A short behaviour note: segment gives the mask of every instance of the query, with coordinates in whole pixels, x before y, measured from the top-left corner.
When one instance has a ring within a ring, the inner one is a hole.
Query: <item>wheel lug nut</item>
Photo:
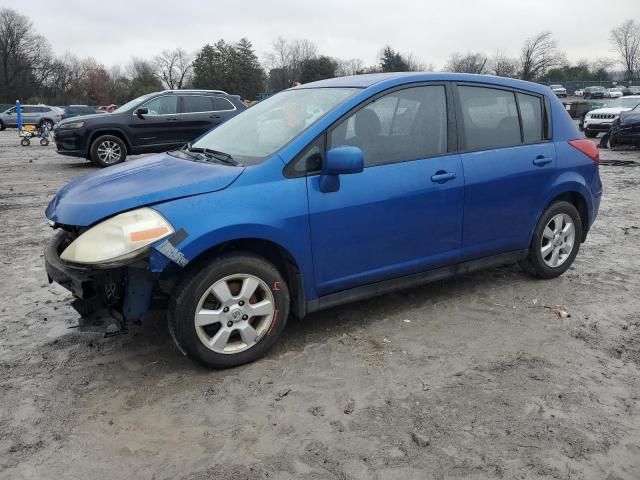
[[[233,326],[233,322],[232,321],[228,321],[227,325],[228,327],[232,327]]]
[[[244,305],[244,301],[239,301],[239,306],[243,306]]]
[[[228,307],[224,307],[223,309],[223,313],[224,311],[225,313],[229,311],[229,308]]]
[[[246,314],[242,316],[243,321],[244,320],[247,320],[248,318],[248,314],[247,316]]]

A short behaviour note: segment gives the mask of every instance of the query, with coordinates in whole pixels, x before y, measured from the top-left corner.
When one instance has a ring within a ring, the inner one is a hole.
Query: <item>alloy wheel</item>
[[[110,140],[106,140],[101,142],[97,149],[97,154],[100,160],[106,164],[110,164],[117,163],[120,161],[122,154],[122,150],[119,144]]]
[[[540,248],[542,258],[545,264],[549,267],[555,268],[561,266],[570,256],[574,246],[575,240],[575,226],[571,217],[564,213],[560,213],[551,218],[543,232]]]
[[[247,274],[235,274],[220,279],[205,291],[197,306],[194,321],[198,337],[205,346],[216,353],[229,354],[235,354],[249,349],[258,343],[268,331],[274,320],[275,304],[273,295],[267,284],[258,277]]]

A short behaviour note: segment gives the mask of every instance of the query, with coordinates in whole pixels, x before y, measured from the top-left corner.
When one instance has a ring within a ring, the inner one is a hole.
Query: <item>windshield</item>
[[[128,111],[139,103],[151,96],[152,94],[147,94],[136,98],[126,103],[115,110],[111,113],[122,113]]]
[[[255,164],[276,152],[325,115],[333,108],[359,90],[355,88],[316,88],[287,90],[268,98],[244,111],[203,136],[192,144],[193,149],[206,149],[225,153],[244,164]]]

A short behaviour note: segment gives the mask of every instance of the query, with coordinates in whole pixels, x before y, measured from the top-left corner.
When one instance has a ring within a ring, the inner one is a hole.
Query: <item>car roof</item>
[[[549,94],[548,86],[525,81],[489,75],[440,72],[394,72],[392,73],[378,73],[341,77],[317,81],[293,87],[292,90],[310,88],[324,88],[328,87],[341,88],[368,88],[375,85],[384,84],[388,87],[414,82],[431,81],[451,81],[490,84],[515,88],[532,91],[542,94]]]

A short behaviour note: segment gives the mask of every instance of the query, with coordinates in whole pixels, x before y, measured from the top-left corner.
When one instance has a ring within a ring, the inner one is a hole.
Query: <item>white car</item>
[[[631,110],[640,104],[640,95],[634,95],[632,96],[622,97],[607,103],[606,107],[588,111],[585,117],[583,125],[586,137],[591,138],[595,138],[601,132],[607,132],[611,126],[612,122],[619,117],[621,112]]]
[[[557,84],[553,84],[555,85],[550,85],[551,90],[559,97],[567,97],[567,93],[565,87],[562,87],[564,86]]]
[[[617,88],[611,88],[606,90],[605,89],[604,96],[606,98],[619,98],[623,96],[623,92],[621,89]]]
[[[574,91],[574,96],[579,97],[583,97],[584,93],[584,90],[582,89],[578,89]]]

